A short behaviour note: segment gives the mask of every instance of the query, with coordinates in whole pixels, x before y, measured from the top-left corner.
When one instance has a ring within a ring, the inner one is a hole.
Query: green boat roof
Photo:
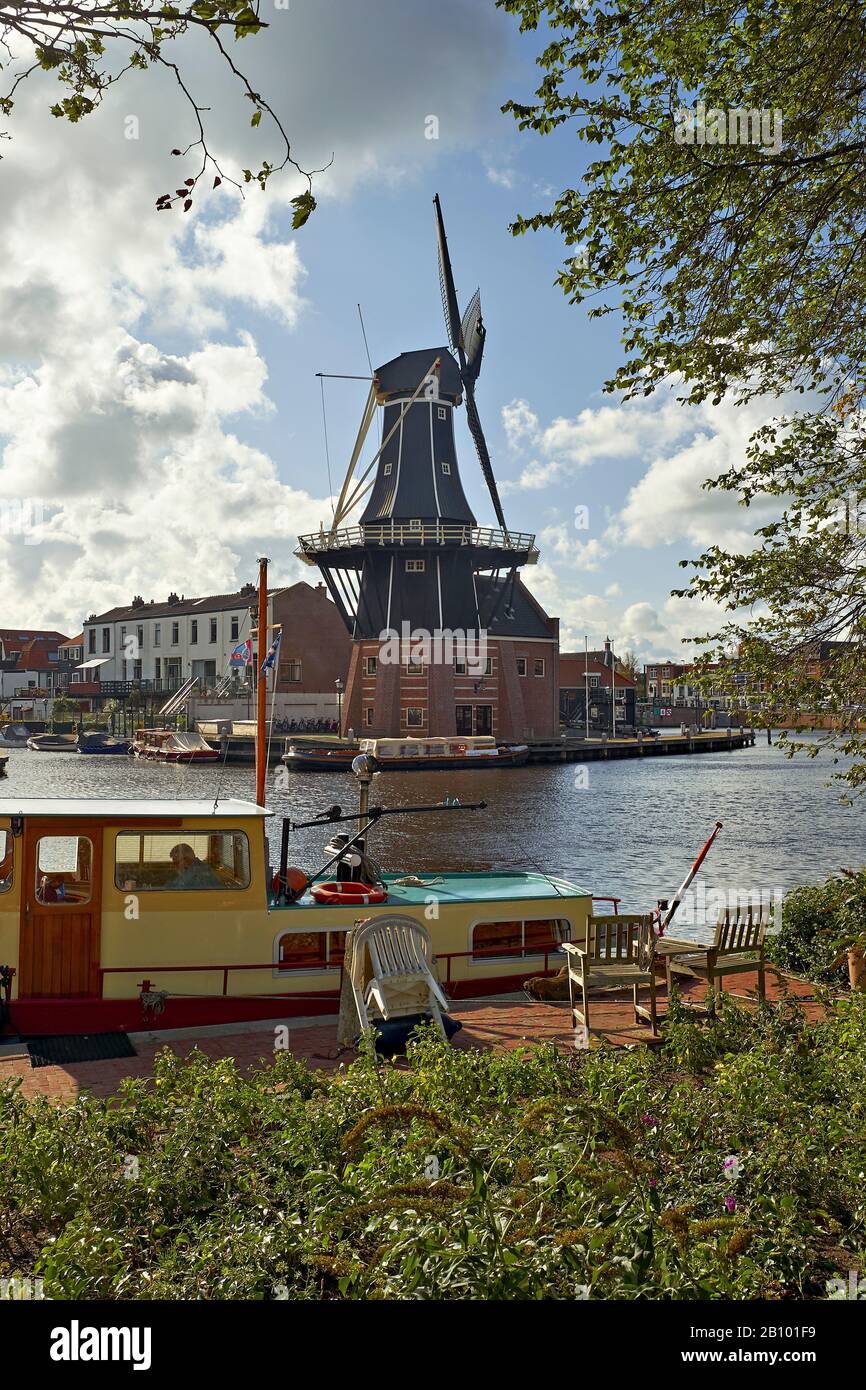
[[[427,872],[416,874],[403,873],[385,874],[383,880],[388,891],[388,903],[393,906],[424,905],[432,894],[444,902],[516,902],[543,899],[578,899],[591,897],[591,891],[558,877],[534,872]],[[293,907],[318,906],[309,894],[305,894]],[[412,879],[412,883],[401,883],[401,879]]]

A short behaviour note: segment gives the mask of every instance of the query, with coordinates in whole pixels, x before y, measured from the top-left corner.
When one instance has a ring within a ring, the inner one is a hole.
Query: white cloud
[[[308,311],[299,241],[285,230],[287,202],[303,185],[286,175],[241,199],[226,186],[196,196],[193,213],[156,213],[153,202],[193,170],[167,152],[187,143],[191,116],[170,78],[153,71],[123,79],[98,114],[72,127],[47,115],[54,80],[39,73],[21,87],[2,164],[3,198],[0,207],[0,498],[42,497],[48,508],[39,546],[0,534],[0,590],[6,622],[78,628],[84,614],[141,594],[219,591],[250,578],[255,557],[270,537],[286,578],[301,571],[290,555],[296,533],[316,527],[328,504],[282,482],[275,462],[242,440],[243,421],[268,411],[267,366],[241,317],[255,311],[294,331]],[[484,123],[484,86],[477,81],[477,52],[483,48],[493,74],[504,60],[507,22],[469,0],[441,0],[435,8],[378,0],[375,25],[363,7],[338,0],[293,0],[290,9],[272,11],[269,33],[239,45],[233,55],[282,116],[298,160],[310,169],[334,156],[334,166],[316,182],[324,217],[331,201],[348,197],[360,180],[394,181],[429,170],[436,158],[475,138]],[[188,41],[185,48],[195,92],[213,109],[207,118],[215,151],[232,169],[276,154],[266,125],[251,133],[250,110],[221,65]],[[439,140],[426,139],[426,117],[438,114]],[[125,139],[129,114],[137,116],[141,139]]]

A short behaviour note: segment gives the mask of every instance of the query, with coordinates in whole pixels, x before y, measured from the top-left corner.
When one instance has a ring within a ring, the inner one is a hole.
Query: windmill
[[[440,202],[437,195],[435,205],[440,281],[449,344],[401,353],[375,370],[354,448],[330,523],[322,523],[319,532],[298,537],[298,557],[318,567],[354,641],[363,644],[368,669],[375,668],[374,645],[407,628],[431,633],[456,632],[550,639],[545,616],[524,602],[520,613],[525,627],[515,626],[515,589],[519,567],[539,559],[533,535],[508,530],[474,396],[486,339],[479,292],[473,295],[461,319]],[[479,527],[460,479],[454,429],[456,408],[465,403],[470,429],[498,525]],[[382,410],[380,442],[370,462],[357,471],[377,408]],[[363,510],[357,522],[350,519],[363,502]],[[399,716],[399,691],[391,701]]]

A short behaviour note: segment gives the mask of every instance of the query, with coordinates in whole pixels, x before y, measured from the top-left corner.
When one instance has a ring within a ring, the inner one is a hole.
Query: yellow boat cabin
[[[361,829],[331,839],[324,869],[308,872],[288,867],[289,834],[301,825],[285,820],[279,868],[272,868],[265,808],[244,801],[80,800],[0,799],[0,1021],[3,1033],[29,1035],[188,1027],[245,1020],[310,1016],[337,1011],[345,932],[361,920],[397,912],[423,923],[431,933],[439,981],[447,997],[464,998],[520,988],[525,977],[559,969],[562,941],[583,939],[592,894],[560,878],[537,872],[371,872],[365,838],[386,809],[368,808],[364,797],[358,817],[330,813],[304,825],[356,820]],[[417,811],[477,809],[447,802]]]

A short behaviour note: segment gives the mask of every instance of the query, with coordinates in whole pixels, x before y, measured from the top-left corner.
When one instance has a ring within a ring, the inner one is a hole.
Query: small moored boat
[[[37,751],[64,752],[76,752],[78,748],[77,736],[73,733],[44,733],[29,737],[27,741],[27,747],[32,750]]]
[[[199,733],[160,729],[143,729],[135,731],[130,750],[135,756],[163,762],[184,763],[215,762],[220,758],[219,750],[213,748]]]
[[[104,731],[81,732],[78,738],[78,752],[90,755],[126,755],[130,750],[130,740],[114,736]]]

